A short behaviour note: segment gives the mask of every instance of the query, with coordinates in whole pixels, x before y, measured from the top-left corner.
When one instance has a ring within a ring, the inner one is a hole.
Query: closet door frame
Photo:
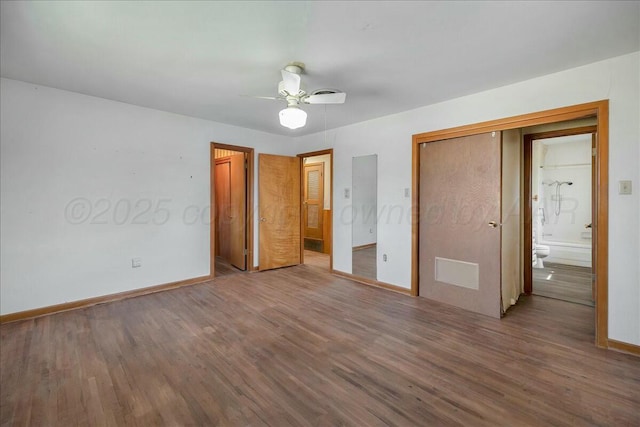
[[[623,344],[608,338],[608,159],[609,117],[609,100],[593,102],[532,113],[413,135],[412,140],[412,230],[411,295],[418,296],[419,289],[418,264],[420,226],[419,195],[420,159],[419,152],[421,143],[436,141],[494,131],[500,131],[585,118],[595,117],[597,122],[598,136],[594,160],[596,175],[596,193],[595,210],[598,226],[596,233],[598,244],[595,271],[596,304],[595,311],[595,344],[599,347],[624,349]],[[530,206],[531,202],[523,197],[521,209],[525,212]]]

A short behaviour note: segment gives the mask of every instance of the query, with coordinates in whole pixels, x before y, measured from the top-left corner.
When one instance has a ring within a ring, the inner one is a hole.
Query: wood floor
[[[220,256],[216,256],[215,261],[215,277],[219,277],[228,275],[241,273],[245,273],[245,271],[239,269],[230,264],[229,262]]]
[[[403,425],[513,426],[640,425],[640,358],[594,347],[593,308],[535,296],[521,298],[503,319],[493,319],[420,298],[413,298],[330,275],[317,266],[304,265],[261,273],[229,275],[210,282],[40,318],[1,325],[0,425],[93,425],[352,426]]]
[[[310,250],[304,250],[304,264],[316,266],[328,271],[330,267],[330,255],[328,254]]]
[[[354,249],[352,253],[352,275],[373,279],[377,279],[377,264],[376,266],[377,249],[376,245],[364,248]]]
[[[537,268],[533,268],[533,279],[532,294],[591,306],[595,306],[592,295],[592,276],[590,268],[559,264],[545,263],[545,267],[541,269]]]

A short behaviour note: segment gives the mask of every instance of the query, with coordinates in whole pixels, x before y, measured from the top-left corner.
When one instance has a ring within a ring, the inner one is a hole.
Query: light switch
[[[619,182],[619,194],[628,195],[632,194],[632,181],[630,180],[622,180],[620,181]]]

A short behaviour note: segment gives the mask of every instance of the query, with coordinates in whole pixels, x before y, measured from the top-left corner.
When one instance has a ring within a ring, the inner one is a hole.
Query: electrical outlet
[[[345,199],[349,199],[350,197],[350,190],[349,188],[345,188],[344,191],[344,197]]]
[[[387,262],[388,259],[387,254],[383,254],[383,261],[386,262]]]
[[[141,267],[141,258],[137,257],[136,258],[132,258],[132,263],[131,261],[132,267],[133,268],[137,268]]]
[[[619,194],[629,195],[632,194],[632,181],[628,180],[622,180],[620,181],[619,182]]]
[[[410,188],[405,188],[404,191],[404,196],[405,198],[409,198],[410,196]]]

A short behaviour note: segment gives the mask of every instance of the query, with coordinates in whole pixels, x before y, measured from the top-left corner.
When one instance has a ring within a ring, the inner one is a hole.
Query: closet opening
[[[426,166],[440,167],[437,155],[474,162],[488,154],[473,155],[476,144],[466,144],[466,138],[484,136],[490,146],[490,136],[493,140],[501,133],[506,136],[507,131],[528,135],[539,132],[530,128],[538,126],[554,124],[556,130],[575,120],[592,120],[597,130],[592,140],[592,163],[590,171],[593,182],[591,200],[592,270],[592,292],[595,308],[595,344],[600,347],[620,347],[618,342],[608,338],[608,100],[599,101],[419,134],[413,135],[412,178],[412,296],[422,295],[426,288],[431,298],[443,295],[456,302],[455,295],[464,292],[468,307],[462,308],[475,309],[477,304],[472,304],[474,288],[487,290],[487,286],[494,286],[489,290],[494,299],[485,305],[496,318],[496,306],[505,307],[512,302],[504,298],[505,286],[502,282],[502,293],[496,292],[495,281],[482,279],[479,272],[487,271],[487,261],[475,260],[474,255],[454,258],[437,253],[433,256],[420,252],[436,247],[436,252],[451,245],[452,239],[440,239],[437,228],[434,235],[424,232],[424,227],[428,230],[431,223],[439,225],[437,197],[441,195],[455,201],[456,191],[442,192],[429,186],[422,189]],[[520,272],[514,275],[515,295],[531,293],[531,288],[524,288],[526,278],[533,268],[533,199],[531,177],[523,177],[521,200],[515,205],[522,214],[519,227]],[[484,215],[476,228],[483,231],[473,237],[467,232],[465,250],[469,247],[485,249],[478,251],[495,266],[496,259],[502,264],[502,243],[488,247],[484,244],[487,236],[497,237],[495,230],[502,235],[505,223],[509,218],[509,211],[486,209],[491,215]],[[504,183],[478,195],[481,206],[488,200],[501,200],[504,193]],[[449,145],[448,141],[459,141],[470,154],[466,156],[453,156],[448,150],[441,154],[438,147]],[[525,171],[531,171],[530,148],[524,139],[517,147],[525,153],[518,165]],[[563,182],[558,199],[565,193],[565,209],[568,205],[567,193],[571,179],[558,178],[551,181]],[[504,152],[492,148],[490,159],[502,159]],[[469,170],[464,163],[452,162],[462,174]],[[506,276],[500,263],[496,275],[502,281]],[[461,222],[467,217],[444,215],[444,219],[458,218]],[[580,225],[586,229],[579,233],[589,233],[589,222]],[[498,175],[492,175],[487,182],[498,182]],[[442,283],[451,285],[442,292]],[[456,181],[448,180],[446,185],[454,185]],[[433,147],[424,154],[425,146]],[[480,171],[487,166],[479,163]],[[465,274],[459,274],[463,265]],[[498,188],[497,195],[490,193]],[[432,288],[427,288],[432,283],[437,284]]]

